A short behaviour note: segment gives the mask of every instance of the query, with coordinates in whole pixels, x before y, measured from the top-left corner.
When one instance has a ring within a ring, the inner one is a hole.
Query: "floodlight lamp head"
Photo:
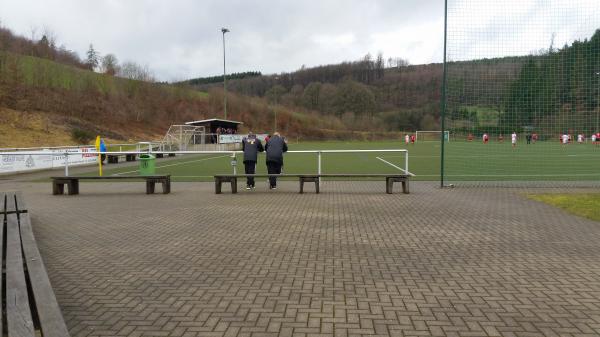
[[[226,28],[221,28],[222,33],[224,34],[228,32],[230,32],[230,30]]]

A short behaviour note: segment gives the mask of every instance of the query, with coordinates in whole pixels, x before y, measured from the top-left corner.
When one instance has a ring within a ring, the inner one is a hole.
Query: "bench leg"
[[[315,181],[315,189],[317,194],[321,193],[320,192],[319,188],[320,186],[320,178],[317,178]]]
[[[392,178],[388,177],[386,177],[386,193],[388,194],[392,194],[393,192],[393,182],[394,182]]]
[[[167,180],[163,180],[162,185],[163,190],[163,194],[169,194],[171,190],[171,188],[170,179],[165,179]]]
[[[79,181],[77,180],[71,180],[67,183],[68,187],[68,194],[71,195],[78,195],[79,193]]]
[[[215,178],[215,194],[221,194],[221,191],[222,183],[221,179]]]
[[[146,180],[146,194],[154,194],[155,188],[155,181],[151,180]]]
[[[403,193],[405,194],[409,194],[409,183],[408,178],[407,180],[403,180],[402,183]]]
[[[299,180],[300,186],[300,192],[298,193],[302,194],[303,192],[304,180],[301,176]]]
[[[231,186],[232,194],[236,194],[237,192],[237,178],[233,177],[235,178],[232,178],[231,182]]]
[[[53,195],[60,195],[64,194],[64,183],[60,183],[55,181],[53,183]]]

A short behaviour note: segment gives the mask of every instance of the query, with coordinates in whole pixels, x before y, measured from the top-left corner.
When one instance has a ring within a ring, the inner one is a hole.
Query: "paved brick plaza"
[[[110,184],[82,183],[80,197],[50,196],[50,183],[20,183],[32,213],[34,230],[64,317],[73,336],[510,336],[600,336],[600,223],[572,216],[554,208],[522,197],[523,189],[438,189],[434,183],[412,183],[410,195],[385,195],[383,182],[325,182],[322,194],[297,194],[297,182],[283,182],[279,191],[269,192],[261,182],[257,192],[215,195],[211,183],[174,183],[172,195],[145,195],[143,183]]]

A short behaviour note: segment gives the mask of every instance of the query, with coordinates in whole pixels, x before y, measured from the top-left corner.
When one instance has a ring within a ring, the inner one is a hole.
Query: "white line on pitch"
[[[379,157],[376,157],[376,158],[385,163],[395,168],[404,172],[409,175],[413,176],[415,175],[411,173],[391,163]]]
[[[221,155],[223,156],[212,157],[199,159],[197,160],[188,161],[180,163],[158,166],[155,168],[163,168],[167,167],[183,165],[191,163],[215,159],[226,157],[230,156],[228,155]],[[133,170],[135,171],[131,171],[116,173],[112,175],[119,175],[138,172],[138,170]]]

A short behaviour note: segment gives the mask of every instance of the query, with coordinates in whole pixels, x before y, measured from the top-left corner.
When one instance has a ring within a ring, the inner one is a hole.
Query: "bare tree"
[[[385,63],[384,59],[383,54],[382,52],[379,52],[377,56],[375,65],[376,73],[376,77],[379,79],[384,77],[384,71],[385,73],[384,67],[385,69]]]
[[[102,59],[102,66],[101,71],[106,74],[114,76],[115,75],[119,72],[119,67],[117,57],[113,54],[106,54]]]
[[[155,80],[153,75],[147,66],[140,66],[134,62],[128,61],[123,63],[119,70],[118,75],[121,77],[142,81],[149,82],[154,82]]]
[[[406,67],[410,65],[409,61],[400,57],[397,57],[394,59],[396,68],[401,68]]]
[[[33,25],[30,25],[31,41],[36,41],[36,38],[38,27]],[[34,56],[35,50],[35,46],[33,45],[31,45],[31,55]]]

